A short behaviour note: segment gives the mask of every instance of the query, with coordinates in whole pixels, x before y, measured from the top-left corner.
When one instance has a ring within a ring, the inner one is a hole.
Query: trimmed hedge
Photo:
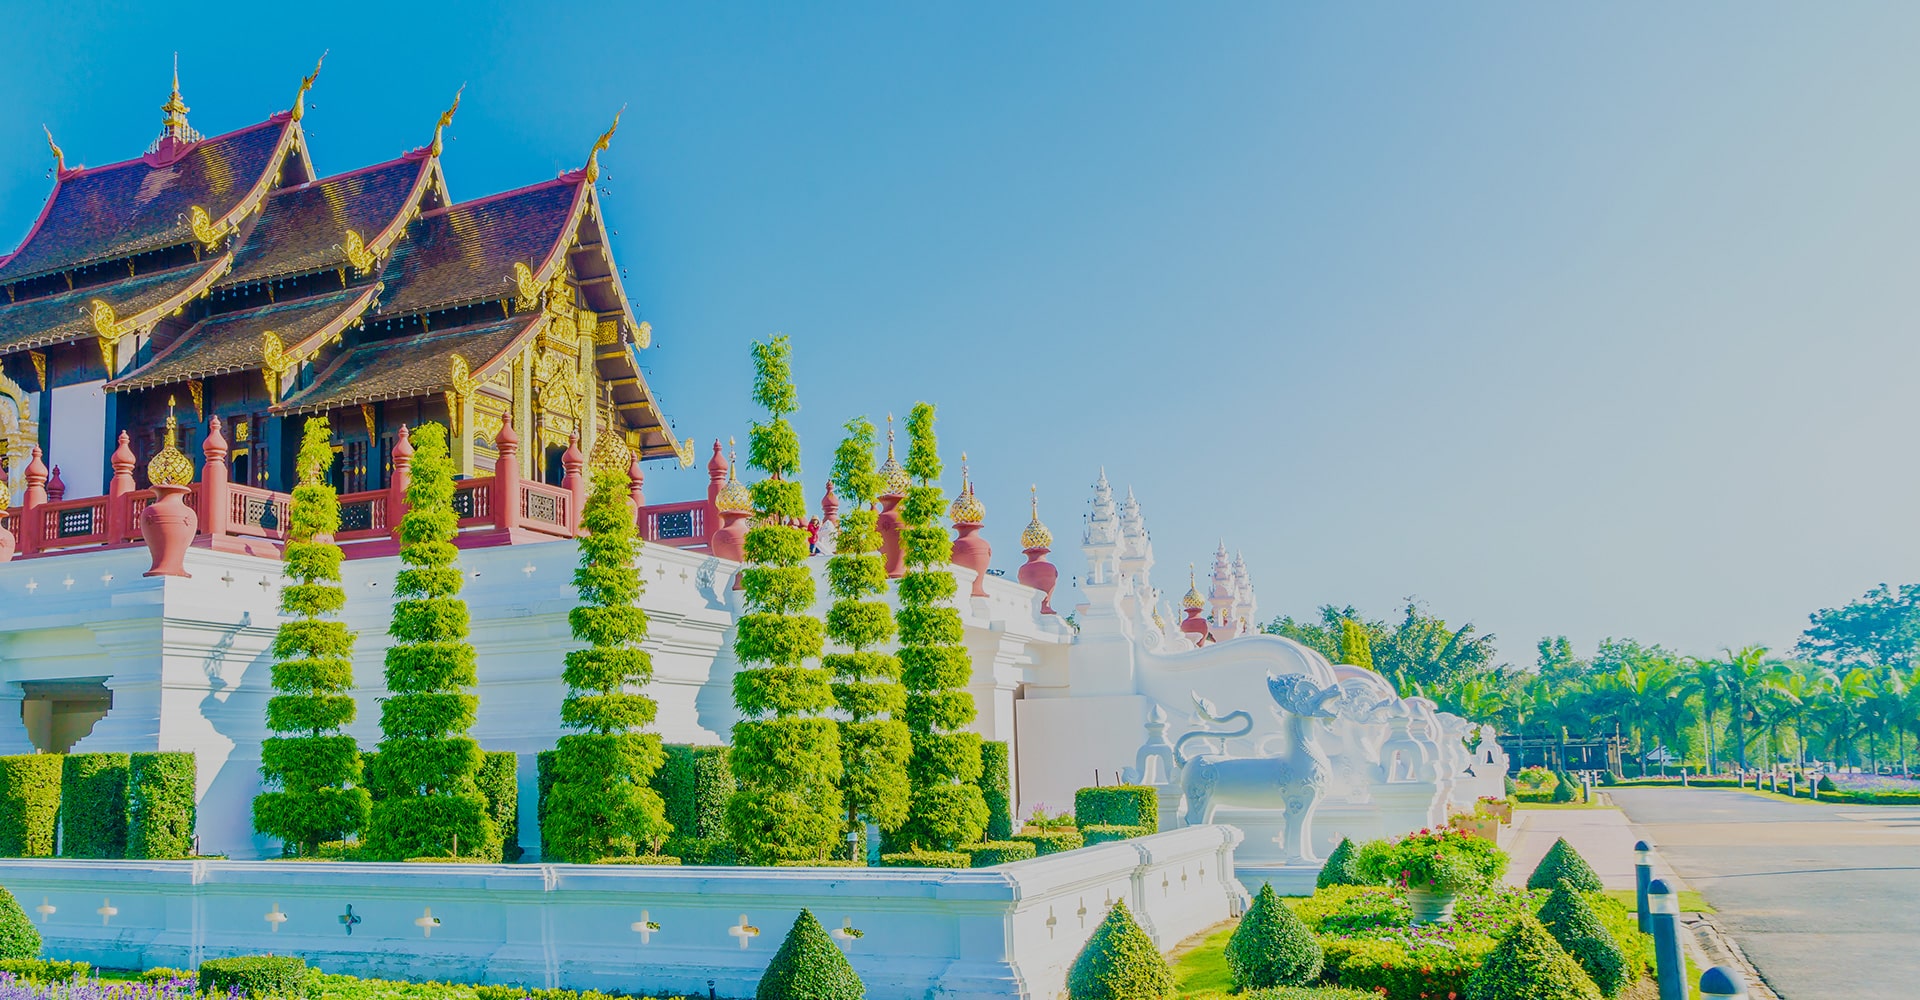
[[[1584,894],[1573,889],[1567,881],[1561,881],[1538,914],[1539,919],[1553,937],[1579,964],[1605,996],[1616,997],[1631,984],[1627,960],[1620,944],[1600,919]]]
[[[83,961],[50,960],[26,957],[0,958],[0,971],[20,979],[35,982],[64,982],[91,975],[91,964]]]
[[[987,842],[1004,841],[1010,838],[1013,832],[1013,817],[1011,812],[1009,754],[1008,744],[1002,741],[984,741],[981,745],[982,773],[979,784],[988,808],[988,822],[984,837]]]
[[[1338,885],[1364,885],[1358,866],[1358,849],[1352,839],[1344,837],[1326,859],[1316,881],[1316,888],[1322,889]]]
[[[1074,809],[1076,825],[1083,829],[1092,826],[1118,826],[1144,828],[1147,833],[1158,832],[1158,799],[1156,790],[1146,786],[1108,786],[1077,789],[1075,796]]]
[[[264,955],[204,960],[198,969],[198,989],[202,992],[225,993],[236,990],[244,996],[299,996],[305,993],[312,972],[303,959],[292,956],[269,956]]]
[[[1031,859],[1038,855],[1035,846],[1028,841],[1007,841],[989,841],[974,845],[968,845],[966,849],[970,856],[970,867],[981,868]]]
[[[1035,846],[1037,856],[1043,856],[1075,849],[1085,846],[1084,838],[1077,829],[1062,829],[1033,833],[1024,833],[1013,836],[1010,840],[1030,842]]]
[[[864,868],[869,866],[864,860],[855,860],[840,858],[813,860],[789,860],[776,862],[774,867],[804,868]]]
[[[1391,1000],[1410,1000],[1422,997],[1459,996],[1494,945],[1490,939],[1473,938],[1445,947],[1424,947],[1414,951],[1401,942],[1387,939],[1330,937],[1322,940],[1325,958],[1324,972],[1341,986]]]
[[[194,971],[163,966],[150,968],[140,972],[138,978],[139,982],[163,985],[175,982],[197,983],[197,975]]]
[[[195,801],[197,774],[194,754],[185,752],[144,752],[130,754],[126,858],[167,860],[188,858],[194,854]]]
[[[518,754],[511,751],[486,751],[476,780],[480,793],[487,803],[487,812],[498,829],[502,844],[502,861],[510,863],[518,861],[525,851],[518,843],[518,791],[517,776]]]
[[[63,755],[37,754],[0,757],[0,857],[52,857],[54,853],[63,769]]]
[[[65,857],[103,859],[125,858],[127,847],[128,780],[131,757],[125,753],[68,754],[64,759],[61,788],[62,806],[61,854]]]
[[[1324,959],[1322,946],[1314,934],[1292,910],[1280,902],[1270,884],[1263,884],[1252,905],[1234,931],[1223,953],[1236,992],[1268,987],[1310,985],[1320,977]]]
[[[16,898],[7,890],[0,888],[0,959],[32,959],[37,956],[42,943],[40,935],[28,919]]]
[[[756,987],[755,1000],[863,1000],[866,988],[845,957],[810,911],[803,907]]]
[[[1116,901],[1070,967],[1067,984],[1069,1000],[1152,1000],[1173,997],[1177,990],[1175,974],[1152,942],[1134,921],[1124,901]]]
[[[1151,828],[1140,826],[1110,825],[1092,825],[1079,828],[1085,846],[1121,841],[1147,835],[1154,832]]]
[[[1592,868],[1564,838],[1559,838],[1548,850],[1529,877],[1527,884],[1528,889],[1553,889],[1563,881],[1569,883],[1577,891],[1596,892],[1605,888]]]
[[[536,821],[539,832],[537,841],[542,861],[552,861],[547,851],[546,828],[547,807],[554,779],[554,762],[557,751],[548,750],[536,752]]]
[[[742,863],[737,850],[732,843],[723,837],[691,837],[669,836],[662,847],[663,853],[680,857],[683,864],[705,866],[734,866]]]
[[[913,851],[881,854],[881,867],[900,868],[965,868],[972,867],[972,857],[969,853],[934,851]]]
[[[666,819],[672,825],[675,838],[725,838],[727,805],[736,788],[736,781],[729,767],[729,747],[669,744],[662,747],[665,757],[662,766],[651,776],[650,785],[664,802]]]
[[[655,866],[676,866],[682,863],[680,858],[671,855],[654,854],[644,855],[596,858],[591,864],[609,864]]]
[[[1523,997],[1529,1000],[1600,1000],[1601,994],[1581,967],[1554,939],[1539,922],[1529,917],[1524,918],[1505,936],[1468,980],[1463,1000],[1510,1000]]]

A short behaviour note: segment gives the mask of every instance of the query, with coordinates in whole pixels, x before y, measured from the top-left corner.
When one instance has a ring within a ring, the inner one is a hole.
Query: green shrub
[[[542,862],[552,860],[548,854],[546,822],[548,801],[553,783],[555,750],[547,750],[536,752],[536,821],[538,828],[538,843]]]
[[[1532,765],[1522,769],[1510,779],[1520,793],[1530,792],[1551,793],[1559,783],[1559,778],[1556,772],[1539,765]]]
[[[1576,961],[1605,996],[1615,997],[1632,983],[1622,947],[1597,915],[1584,893],[1574,889],[1567,881],[1560,881],[1538,914],[1539,921],[1553,937]]]
[[[61,852],[64,857],[107,859],[125,858],[127,844],[127,784],[131,757],[124,753],[67,754],[63,762]]]
[[[1082,825],[1079,829],[1085,846],[1121,841],[1147,835],[1153,832],[1151,828],[1143,826],[1109,825]]]
[[[777,862],[773,867],[842,868],[863,868],[868,867],[864,860],[836,859],[783,861]]]
[[[1580,801],[1582,797],[1580,783],[1570,775],[1563,772],[1557,775],[1557,782],[1551,790],[1550,801],[1556,803],[1569,803]]]
[[[1076,825],[1083,829],[1098,825],[1145,828],[1146,833],[1158,832],[1158,797],[1155,789],[1145,786],[1108,786],[1077,789],[1075,794],[1074,811]]]
[[[484,753],[482,767],[475,781],[487,805],[487,811],[500,833],[502,845],[501,860],[510,863],[518,861],[525,853],[518,842],[518,754],[511,751],[488,751]]]
[[[0,757],[0,857],[53,857],[61,794],[63,756],[56,753]]]
[[[1380,1000],[1380,994],[1328,986],[1282,986],[1252,991],[1238,995],[1239,1000]]]
[[[663,763],[650,779],[651,785],[663,802],[665,820],[671,825],[674,837],[725,838],[727,804],[737,787],[728,762],[728,747],[670,744],[663,746]]]
[[[755,1000],[863,1000],[865,987],[845,957],[810,911],[803,907],[756,987]]]
[[[66,982],[91,975],[91,965],[87,962],[14,957],[0,959],[0,972],[5,972],[19,979],[41,983]]]
[[[1010,793],[1009,749],[1007,743],[1000,741],[984,741],[981,745],[982,775],[979,784],[988,809],[988,824],[984,836],[987,841],[1006,841],[1013,833]]]
[[[969,867],[981,868],[1031,859],[1037,856],[1036,848],[1030,841],[990,841],[966,847],[970,857]]]
[[[1484,959],[1495,948],[1495,941],[1481,936],[1466,936],[1439,943],[1372,938],[1323,938],[1327,974],[1343,987],[1376,996],[1383,1000],[1424,1000],[1435,997],[1460,996]],[[1515,994],[1516,998],[1532,999],[1528,994]]]
[[[1522,919],[1500,942],[1468,980],[1463,994],[1464,1000],[1600,1000],[1601,994],[1581,967],[1536,920],[1528,917]]]
[[[1836,785],[1832,780],[1831,777],[1826,775],[1822,775],[1816,784],[1817,791],[1821,793],[1830,793],[1839,791]]]
[[[1086,843],[1080,831],[1070,829],[1050,830],[1038,833],[1016,835],[1009,839],[1033,843],[1038,857],[1080,848]]]
[[[972,867],[972,855],[962,852],[926,851],[910,851],[881,854],[881,867],[900,868],[965,868]]]
[[[154,967],[141,971],[137,979],[143,983],[162,985],[178,982],[197,983],[197,973],[191,970],[168,967]]]
[[[1227,944],[1224,955],[1236,991],[1278,986],[1305,986],[1319,979],[1324,959],[1322,947],[1312,932],[1292,910],[1280,903],[1270,884],[1264,884]]]
[[[1576,891],[1595,892],[1603,889],[1603,884],[1592,868],[1564,838],[1559,838],[1548,850],[1531,874],[1527,882],[1528,889],[1553,889],[1562,881],[1569,882]]]
[[[1361,847],[1356,862],[1362,881],[1373,884],[1398,883],[1413,888],[1450,892],[1486,888],[1498,882],[1506,867],[1508,858],[1493,842],[1470,836],[1459,830],[1441,829],[1416,832],[1394,841],[1371,841]]]
[[[1636,911],[1633,906],[1619,901],[1603,893],[1586,893],[1586,900],[1595,915],[1621,949],[1625,965],[1625,976],[1630,984],[1650,975],[1654,965],[1653,938],[1639,930]]]
[[[130,754],[127,858],[139,859],[183,859],[192,855],[196,812],[196,770],[194,754],[171,752]]]
[[[1358,849],[1351,839],[1344,837],[1327,858],[1316,880],[1316,887],[1322,889],[1332,886],[1364,884],[1357,863]]]
[[[675,856],[662,854],[651,854],[647,855],[639,855],[596,858],[592,863],[604,865],[608,864],[654,866],[676,866],[682,864],[681,859]]]
[[[1176,981],[1171,968],[1148,937],[1135,923],[1124,901],[1116,901],[1069,968],[1067,987],[1070,1000],[1158,1000],[1176,995]]]
[[[38,955],[41,945],[41,937],[29,920],[17,900],[10,891],[0,888],[0,959],[31,960]]]
[[[663,853],[680,857],[683,864],[705,866],[734,866],[742,863],[737,850],[731,842],[722,837],[684,837],[676,835],[668,837],[662,848]]]
[[[230,958],[207,959],[198,968],[198,989],[203,992],[225,993],[233,989],[248,997],[300,996],[304,994],[312,971],[300,957],[260,955]]]

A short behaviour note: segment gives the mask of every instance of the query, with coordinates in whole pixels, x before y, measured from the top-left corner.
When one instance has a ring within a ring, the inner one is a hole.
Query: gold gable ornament
[[[362,237],[355,230],[349,229],[345,234],[341,248],[345,257],[361,277],[370,274],[378,260],[377,254],[367,248]]]
[[[617,112],[610,127],[596,140],[590,152],[585,168],[585,176],[588,184],[598,183],[599,173],[598,154],[609,149],[611,139],[619,126],[620,119],[625,109],[625,105]]]
[[[189,223],[195,239],[199,241],[205,249],[211,251],[218,247],[226,231],[225,224],[216,225],[206,209],[198,205],[193,205],[189,212]]]
[[[290,115],[292,120],[297,122],[303,119],[304,111],[304,99],[316,81],[326,56],[330,50],[323,50],[322,54],[317,61],[313,73],[303,77],[291,109]]]
[[[443,148],[442,134],[444,129],[451,124],[460,105],[461,97],[464,91],[464,82],[457,91],[451,106],[441,114],[436,123],[429,149],[430,155],[438,157],[442,154]]]
[[[108,378],[114,378],[117,373],[117,342],[130,330],[130,324],[121,322],[110,304],[100,299],[92,299],[90,306],[90,317],[96,332],[100,349]],[[42,375],[43,386],[46,378]]]
[[[281,339],[275,331],[267,330],[261,336],[263,365],[262,374],[272,405],[279,405],[284,376],[296,366],[298,360],[287,352]]]
[[[515,311],[522,312],[530,311],[538,307],[540,296],[542,290],[529,266],[522,262],[517,262],[512,265],[511,283],[515,285],[518,294],[513,304]]]

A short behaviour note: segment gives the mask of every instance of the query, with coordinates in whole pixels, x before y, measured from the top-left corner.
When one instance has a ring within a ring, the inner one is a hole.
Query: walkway
[[[1633,844],[1642,836],[1632,829],[1626,816],[1618,809],[1602,808],[1567,809],[1520,809],[1515,810],[1513,826],[1504,845],[1511,858],[1505,882],[1523,887],[1535,867],[1557,839],[1564,837],[1597,873],[1608,889],[1631,889],[1635,887]],[[1656,861],[1656,877],[1668,877],[1673,873],[1663,862]]]
[[[1674,868],[1718,910],[1713,922],[1735,939],[1767,982],[1786,1000],[1905,1000],[1920,994],[1920,856],[1920,808],[1889,806],[1830,806],[1772,798],[1731,790],[1666,788],[1610,789],[1606,792]]]

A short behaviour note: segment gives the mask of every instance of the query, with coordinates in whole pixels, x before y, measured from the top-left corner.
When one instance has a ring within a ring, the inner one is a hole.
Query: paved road
[[[1829,806],[1767,798],[1730,790],[1660,788],[1652,789],[1607,789],[1613,800],[1654,843],[1677,873],[1717,908],[1715,922],[1735,940],[1783,1000],[1907,1000],[1920,996],[1920,808],[1885,806]]]

